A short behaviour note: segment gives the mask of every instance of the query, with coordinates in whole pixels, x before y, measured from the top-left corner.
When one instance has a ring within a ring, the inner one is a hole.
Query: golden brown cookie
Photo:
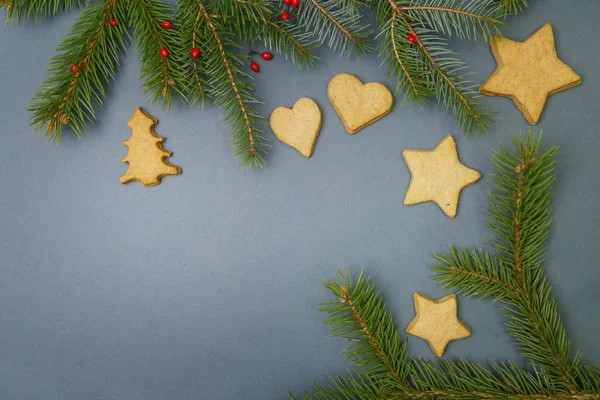
[[[480,173],[463,165],[458,158],[455,141],[452,136],[448,135],[432,150],[421,150],[407,149],[403,151],[403,156],[411,173],[411,181],[404,200],[405,205],[416,204],[433,200],[450,218],[455,218],[460,193],[462,189],[478,181],[481,177]]]
[[[450,341],[467,337],[471,334],[471,330],[458,319],[457,314],[457,297],[453,293],[438,300],[434,300],[417,292],[414,295],[414,301],[416,312],[416,316],[410,323],[406,329],[407,333],[423,338],[427,341],[435,355],[441,358],[447,345]]]
[[[328,85],[328,96],[337,113],[340,117],[347,131],[352,134],[383,117],[391,111],[394,103],[394,99],[390,90],[382,84],[377,82],[371,82],[364,84],[355,76],[347,73],[342,73],[333,77]]]
[[[495,37],[491,42],[491,47],[498,65],[497,69],[481,86],[479,90],[482,94],[490,96],[503,96],[511,98],[530,124],[534,125],[538,122],[547,99],[550,95],[573,87],[581,83],[580,77],[557,57],[552,27],[549,23],[522,42],[516,42],[503,37]]]
[[[289,146],[294,148],[307,158],[311,156],[318,136],[321,128],[322,118],[321,112],[316,102],[309,98],[300,98],[294,105],[292,109],[282,106],[275,109],[270,116],[270,125],[275,135],[280,141]]]
[[[161,144],[164,138],[155,133],[154,128],[158,121],[137,106],[127,125],[132,131],[132,136],[122,143],[129,148],[128,154],[123,158],[122,162],[128,162],[129,166],[124,175],[120,177],[120,182],[124,184],[138,179],[144,186],[153,186],[161,183],[161,178],[166,175],[175,175],[181,173],[181,169],[165,160],[166,157],[170,157],[172,153],[164,150]]]

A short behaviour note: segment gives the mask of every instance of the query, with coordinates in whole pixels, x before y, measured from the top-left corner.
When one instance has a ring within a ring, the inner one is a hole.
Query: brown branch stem
[[[338,29],[358,46],[360,43],[360,39],[356,37],[349,31],[338,21],[316,0],[311,0],[312,4],[324,15],[332,22],[335,24]]]
[[[341,284],[342,295],[340,298],[340,302],[348,304],[351,309],[354,316],[361,328],[368,341],[374,349],[386,366],[391,374],[400,381],[404,385],[406,385],[392,365],[389,359],[371,333],[367,326],[364,319],[357,308],[351,296],[347,287]]]
[[[552,356],[552,362],[560,372],[563,381],[567,386],[572,395],[577,395],[576,386],[574,381],[556,353],[548,338],[541,331],[542,319],[529,293],[529,286],[524,274],[521,243],[520,210],[522,200],[525,189],[526,170],[528,166],[534,160],[528,160],[530,149],[526,148],[521,156],[521,163],[517,166],[516,171],[519,174],[517,182],[517,191],[515,199],[515,209],[513,221],[514,238],[514,255],[515,267],[523,298],[529,310],[531,318],[539,334],[541,340],[549,352]]]
[[[414,82],[403,63],[399,54],[397,46],[395,39],[395,25],[397,14],[393,13],[390,29],[391,42],[394,50],[395,57],[402,70],[409,81],[415,96],[419,96]]]
[[[435,391],[424,391],[404,392],[400,395],[392,397],[385,397],[380,400],[399,400],[409,398],[417,399],[421,398],[425,398],[429,399],[434,398],[455,398],[464,399],[468,393],[469,398],[487,400],[488,399],[492,400],[499,399],[512,399],[535,400],[596,400],[600,399],[600,394],[596,393],[579,393],[569,394],[565,393],[549,394],[524,394],[510,395],[510,397],[505,394],[493,394],[477,392],[463,393],[451,393],[433,390]]]
[[[502,286],[510,290],[516,292],[520,290],[517,287],[501,281],[490,277],[486,275],[476,273],[471,271],[465,270],[455,266],[450,266],[449,269],[456,272],[460,274],[472,276],[477,278],[483,280]]]
[[[416,37],[417,43],[432,66],[440,75],[445,82],[454,90],[462,102],[465,106],[468,112],[475,120],[479,120],[480,116],[474,113],[466,98],[455,85],[449,77],[442,71],[421,41],[419,37],[414,30],[407,20],[403,14],[402,19],[411,33]]]
[[[393,14],[400,16],[411,34],[415,36],[417,44],[432,66],[442,78],[456,93],[461,101],[465,106],[469,114],[476,120],[480,119],[480,116],[474,113],[466,98],[458,89],[449,77],[442,71],[424,45],[406,18],[404,12],[408,7],[403,8],[399,6],[392,0],[387,0],[393,10]]]
[[[82,74],[85,70],[89,59],[97,43],[103,28],[107,24],[109,15],[111,15],[116,0],[109,0],[104,11],[104,16],[97,28],[94,36],[92,39],[84,57],[78,64],[77,68],[70,82],[69,87],[62,98],[59,106],[50,119],[59,119],[64,123],[69,123],[68,117],[61,113],[71,97],[75,89],[77,83]],[[55,127],[57,122],[49,120],[48,123],[49,128]]]
[[[205,92],[202,84],[200,78],[196,60],[192,60],[192,64],[194,71],[194,76],[196,80],[196,83],[202,95],[203,100],[205,97]],[[194,27],[192,35],[192,48],[196,47],[198,24],[201,17],[203,14],[201,9],[196,16]]]
[[[149,10],[150,6],[146,3],[142,1],[141,4],[145,14],[147,18],[151,21],[151,25],[153,28],[153,33],[157,42],[157,43],[160,48],[164,47],[164,41],[160,35],[159,32],[160,29],[158,29],[159,25],[157,21],[155,21],[152,15]],[[163,87],[162,91],[163,97],[167,97],[168,91],[172,81],[169,77],[169,70],[166,56],[162,58],[163,68],[163,77],[161,81],[163,83]]]
[[[206,20],[211,30],[219,48],[223,62],[226,68],[231,86],[234,92],[243,115],[248,133],[250,146],[250,155],[253,157],[257,155],[254,133],[243,98],[242,97],[233,73],[232,68],[222,41],[218,31],[215,25],[212,21],[208,13],[201,0],[197,0],[198,5]]]
[[[484,17],[477,14],[455,9],[441,7],[427,6],[409,6],[407,7],[397,7],[403,12],[415,10],[425,10],[445,12],[459,14],[478,19],[494,24],[499,22],[491,18]]]
[[[307,54],[308,52],[297,39],[286,30],[282,27],[271,21],[267,19],[262,19],[263,21],[264,22],[274,27],[281,32],[287,36],[302,53]]]

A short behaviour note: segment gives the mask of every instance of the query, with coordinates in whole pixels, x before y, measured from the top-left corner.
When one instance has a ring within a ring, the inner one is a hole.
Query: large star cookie
[[[471,330],[460,321],[457,316],[457,297],[453,294],[444,297],[438,300],[434,300],[420,293],[416,292],[414,298],[416,313],[415,317],[406,328],[406,332],[424,339],[428,342],[432,350],[437,356],[441,357],[448,343],[452,340],[464,338],[471,334]]]
[[[517,42],[501,37],[495,37],[491,42],[492,50],[498,64],[496,71],[481,85],[479,91],[483,94],[491,96],[505,96],[512,99],[530,124],[534,125],[538,122],[547,98],[552,94],[571,88],[581,83],[580,77],[567,65],[557,57],[552,27],[549,23],[522,42]]]
[[[463,165],[458,158],[455,141],[452,136],[448,135],[432,150],[419,150],[407,149],[403,151],[403,155],[412,176],[410,184],[404,200],[405,205],[415,204],[430,201],[434,202],[451,218],[455,218],[460,193],[462,189],[478,181],[482,177],[480,173]]]

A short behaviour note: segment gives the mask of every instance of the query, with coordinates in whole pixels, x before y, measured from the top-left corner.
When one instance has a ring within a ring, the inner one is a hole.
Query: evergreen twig
[[[332,384],[324,387],[315,385],[295,399],[526,399],[543,400],[560,399],[589,400],[600,399],[600,368],[582,364],[580,354],[571,357],[569,344],[554,298],[541,266],[549,225],[549,208],[555,176],[556,146],[543,151],[541,137],[529,132],[526,138],[514,135],[516,154],[503,147],[496,151],[492,162],[498,172],[492,178],[493,191],[489,196],[491,207],[489,225],[496,234],[495,254],[474,250],[450,248],[450,256],[436,255],[441,264],[432,267],[439,274],[434,278],[443,285],[469,296],[492,297],[506,304],[507,327],[523,354],[530,361],[531,370],[524,370],[512,362],[492,364],[489,368],[466,360],[454,361],[442,358],[432,361],[412,358],[407,355],[406,342],[399,337],[395,324],[380,295],[362,272],[354,285],[350,271],[345,275],[339,272],[336,282],[326,281],[325,286],[339,299],[321,308],[328,313],[325,323],[331,326],[333,335],[345,338],[353,343],[346,351],[347,357],[360,368],[352,376],[334,378]]]
[[[95,120],[94,101],[102,106],[102,99],[106,97],[109,81],[114,78],[120,57],[127,39],[127,33],[123,24],[117,24],[114,28],[108,23],[111,17],[124,21],[126,13],[123,3],[115,0],[109,0],[92,4],[83,11],[74,24],[67,38],[60,44],[47,72],[50,76],[36,92],[28,109],[33,113],[32,125],[35,132],[45,132],[46,140],[59,144],[61,137],[63,124],[68,124],[78,136],[88,128],[87,124]]]
[[[168,109],[175,93],[187,104],[202,106],[211,101],[224,108],[225,121],[231,126],[234,152],[246,166],[264,165],[263,155],[267,146],[259,126],[261,118],[254,107],[258,102],[252,95],[252,85],[239,57],[233,51],[247,41],[259,40],[268,48],[281,53],[299,67],[309,67],[317,60],[312,51],[320,42],[343,54],[363,55],[372,50],[371,28],[362,18],[369,7],[374,11],[379,27],[379,53],[397,84],[397,90],[411,103],[425,104],[432,97],[454,114],[460,128],[468,134],[472,132],[487,132],[494,117],[469,80],[465,65],[450,51],[441,35],[480,40],[498,34],[499,17],[521,10],[527,4],[525,0],[301,0],[298,7],[285,6],[281,0],[203,0],[199,3],[193,0],[178,0],[176,13],[164,0],[55,0],[0,0],[0,6],[6,8],[8,20],[51,16],[62,10],[84,5],[87,24],[76,26],[78,35],[69,37],[58,49],[66,54],[55,57],[49,71],[53,76],[43,84],[32,102],[32,123],[36,131],[43,131],[47,122],[46,138],[58,143],[61,135],[60,121],[68,123],[78,136],[95,119],[93,102],[84,99],[88,97],[100,103],[116,70],[117,58],[127,34],[123,27],[130,26],[136,39],[144,91],[153,104],[159,101]],[[67,59],[76,59],[93,42],[96,69],[92,75],[82,70],[72,82]],[[118,23],[115,29],[96,31],[90,14],[115,3]],[[71,84],[86,88],[82,96],[69,94],[66,98],[71,106],[54,114],[61,103],[53,104],[52,99],[65,97]],[[291,13],[291,20],[281,20],[281,12],[284,7]],[[171,19],[172,29],[163,29],[159,24]],[[193,59],[189,53],[197,47],[202,55]],[[168,51],[168,58],[160,55],[163,48]],[[198,12],[200,3],[207,13]]]
[[[55,15],[59,12],[64,11],[68,11],[77,6],[81,6],[89,0],[0,0],[0,8],[5,8],[7,11],[7,22],[13,19],[15,19],[18,25],[23,19],[33,18],[35,22],[40,17],[46,18]]]
[[[161,0],[126,0],[130,16],[129,24],[133,29],[133,35],[137,42],[137,49],[139,56],[144,92],[148,94],[148,98],[154,104],[160,100],[165,108],[170,108],[172,101],[172,90],[177,90],[181,96],[182,94],[175,80],[176,58],[171,56],[178,48],[178,36],[175,28],[167,29],[161,28],[161,22],[174,19],[174,10]],[[169,52],[169,57],[164,57],[160,52],[163,47]]]
[[[450,0],[423,0],[405,5],[399,5],[393,0],[373,0],[373,8],[380,25],[380,34],[383,38],[379,46],[379,52],[390,67],[390,73],[396,76],[398,90],[404,93],[404,99],[413,102],[425,103],[429,97],[434,97],[447,109],[451,109],[460,128],[468,134],[474,131],[488,133],[493,116],[468,79],[469,74],[462,72],[466,67],[447,47],[447,43],[439,34],[456,35],[460,38],[487,40],[490,36],[499,34],[498,13],[491,0],[476,0],[469,2]],[[407,38],[409,34],[413,36],[416,43],[411,43]]]

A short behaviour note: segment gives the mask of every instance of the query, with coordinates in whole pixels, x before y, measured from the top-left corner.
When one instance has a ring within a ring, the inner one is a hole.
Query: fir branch
[[[231,1],[215,0],[209,0],[207,3],[212,13],[221,16],[221,18],[227,18],[227,16],[234,16],[233,20],[237,21],[236,27],[238,29],[248,21],[255,22],[261,19],[269,17],[273,11],[272,5],[268,2],[263,0],[235,0]]]
[[[7,12],[7,22],[15,18],[18,25],[22,19],[26,19],[33,18],[34,21],[41,17],[45,18],[53,16],[62,11],[68,11],[77,6],[81,6],[91,0],[0,0],[0,8],[6,8]]]
[[[188,104],[195,105],[204,106],[207,99],[207,82],[204,74],[202,62],[205,55],[202,50],[204,42],[207,38],[203,35],[202,21],[203,13],[199,10],[194,8],[195,0],[183,0],[178,2],[177,15],[178,19],[181,23],[179,31],[181,44],[178,48],[176,54],[177,64],[179,67],[177,71],[177,83],[185,94],[186,99]],[[191,51],[197,47],[201,55],[197,58],[192,58]]]
[[[346,3],[346,7],[341,7],[338,0],[304,0],[300,4],[297,10],[297,20],[298,25],[303,26],[306,31],[313,32],[321,43],[327,43],[330,49],[349,55],[354,52],[359,55],[365,54],[371,50],[371,46],[369,40],[370,32],[367,25],[360,22],[360,7],[352,3]]]
[[[434,35],[430,29],[412,27],[407,18],[401,17],[408,31],[416,37],[416,41],[425,59],[424,63],[429,71],[425,76],[431,77],[431,86],[435,92],[435,96],[439,103],[447,109],[451,109],[461,130],[468,134],[475,130],[483,133],[488,132],[493,118],[486,103],[482,101],[472,84],[465,79],[468,75],[461,72],[466,66],[461,61],[454,57],[454,53],[448,50],[446,41]]]
[[[267,144],[262,137],[262,132],[256,127],[258,116],[256,110],[248,105],[259,102],[251,95],[252,85],[243,83],[242,79],[247,76],[239,68],[241,62],[226,48],[237,46],[231,39],[234,35],[231,25],[221,19],[215,19],[207,9],[202,0],[198,0],[194,3],[190,1],[201,15],[201,22],[204,28],[204,36],[210,39],[205,42],[206,56],[203,60],[205,71],[210,77],[210,94],[221,107],[225,108],[225,120],[232,126],[232,145],[234,149],[234,154],[242,160],[242,165],[252,167],[261,166],[264,162],[262,154]]]
[[[524,354],[535,367],[541,368],[553,387],[573,393],[577,392],[576,371],[579,363],[569,361],[569,345],[549,283],[545,279],[541,265],[550,222],[549,206],[552,196],[552,189],[555,177],[554,169],[557,147],[552,147],[541,154],[541,137],[529,132],[526,139],[515,135],[514,142],[518,152],[514,154],[503,147],[495,152],[492,162],[499,172],[491,177],[496,191],[490,194],[492,206],[488,225],[494,230],[498,242],[494,246],[499,252],[497,258],[498,272],[507,267],[513,268],[514,279],[505,271],[501,280],[518,288],[517,294],[503,299],[511,305],[504,310],[509,320],[508,327]]]
[[[446,256],[438,254],[434,256],[444,264],[432,266],[433,271],[438,272],[434,279],[445,288],[455,290],[459,293],[468,296],[476,296],[481,295],[481,299],[492,296],[499,300],[510,299],[519,289],[513,271],[498,262],[486,252],[477,251],[474,247],[470,251],[466,248],[457,249],[450,246],[450,255]]]
[[[407,5],[399,5],[393,0],[373,0],[372,6],[380,26],[380,37],[384,38],[379,45],[379,53],[390,67],[390,74],[397,76],[397,89],[404,93],[404,101],[425,103],[428,97],[434,97],[447,109],[451,109],[461,129],[468,134],[473,131],[488,132],[493,118],[488,108],[468,79],[469,74],[464,73],[465,66],[447,47],[447,42],[439,37],[438,33],[450,35],[455,34],[461,38],[482,39],[486,40],[492,35],[498,34],[497,12],[490,0],[477,0],[470,2],[451,0],[425,0],[411,2]],[[406,40],[409,35],[414,36],[416,45]]]
[[[404,97],[403,102],[408,99],[411,103],[415,101],[425,104],[427,102],[427,98],[434,95],[435,91],[426,84],[425,77],[426,72],[415,47],[408,43],[406,39],[408,32],[405,25],[399,19],[399,14],[392,13],[391,21],[383,23],[380,27],[380,32],[379,37],[383,37],[379,45],[379,56],[383,58],[383,63],[389,64],[389,74],[396,77],[397,91],[404,93]]]
[[[426,26],[435,31],[448,36],[454,34],[461,38],[476,40],[480,38],[486,40],[492,36],[500,34],[499,28],[500,22],[497,8],[493,7],[494,0],[473,0],[469,1],[459,0],[422,0],[414,2],[409,6],[399,6],[398,9],[410,20]]]
[[[387,310],[379,293],[374,291],[374,286],[367,277],[366,279],[362,270],[357,280],[353,282],[352,275],[349,269],[347,277],[339,270],[336,283],[328,280],[323,283],[339,300],[335,302],[321,304],[320,311],[326,311],[329,315],[323,323],[331,326],[332,336],[341,337],[354,343],[344,351],[347,359],[354,363],[360,368],[371,373],[383,373],[394,378],[397,384],[406,385],[410,365],[406,350],[406,341],[401,340],[391,313]]]
[[[505,15],[510,15],[517,14],[523,11],[528,5],[528,0],[497,0],[497,6],[500,11]]]
[[[285,58],[290,58],[294,64],[301,68],[304,66],[308,67],[314,64],[316,58],[310,51],[317,47],[317,43],[313,38],[312,32],[303,32],[303,27],[291,26],[283,21],[276,21],[272,19],[261,18],[256,25],[257,28],[256,39],[261,40],[266,47],[270,49],[274,49],[277,53],[284,54]]]
[[[346,377],[340,376],[331,378],[333,384],[325,386],[321,386],[314,384],[311,390],[303,390],[302,396],[295,396],[290,392],[287,393],[292,400],[309,400],[313,399],[320,400],[338,400],[336,399],[350,400],[354,399],[359,400],[382,400],[387,399],[392,400],[394,397],[388,397],[380,393],[364,373],[358,373]]]
[[[130,16],[129,23],[133,30],[134,37],[137,41],[137,49],[140,61],[140,67],[142,76],[144,93],[148,93],[148,99],[151,99],[153,105],[160,100],[165,108],[170,108],[172,101],[172,89],[183,96],[183,95],[175,81],[176,58],[170,56],[177,51],[178,36],[175,29],[163,29],[160,24],[164,21],[173,19],[174,13],[172,8],[161,0],[126,0]],[[164,47],[170,54],[166,57],[160,53]]]
[[[554,299],[541,267],[543,250],[549,225],[549,203],[555,176],[555,146],[541,152],[541,138],[529,132],[526,139],[514,135],[516,154],[503,147],[495,152],[493,163],[499,173],[493,176],[495,191],[490,194],[492,208],[490,226],[496,234],[498,254],[492,255],[482,251],[450,248],[450,256],[437,256],[443,264],[434,267],[439,273],[437,280],[469,295],[494,296],[506,303],[509,331],[534,368],[528,372],[512,362],[494,364],[489,368],[464,360],[458,362],[445,359],[430,361],[409,358],[382,298],[362,272],[357,284],[353,285],[350,270],[346,278],[339,271],[337,283],[326,281],[326,285],[339,300],[325,305],[322,310],[329,312],[325,322],[332,327],[333,336],[340,336],[356,343],[345,351],[347,357],[359,366],[358,372],[347,378],[335,378],[330,386],[314,386],[297,399],[375,399],[379,400],[414,399],[518,399],[551,400],[557,399],[600,400],[600,368],[582,364],[580,353],[569,358],[569,345]],[[399,380],[393,371],[403,371]],[[395,354],[388,349],[402,349]]]
[[[87,7],[77,19],[66,39],[60,44],[47,72],[50,77],[39,88],[32,99],[29,109],[32,113],[32,125],[35,132],[45,132],[46,140],[59,144],[62,134],[62,124],[69,124],[78,137],[83,130],[88,130],[87,124],[95,120],[94,101],[102,106],[102,99],[106,97],[108,82],[114,78],[118,64],[119,56],[123,51],[127,36],[125,24],[110,26],[109,19],[113,17],[124,22],[126,13],[122,3],[115,0],[97,2]]]

